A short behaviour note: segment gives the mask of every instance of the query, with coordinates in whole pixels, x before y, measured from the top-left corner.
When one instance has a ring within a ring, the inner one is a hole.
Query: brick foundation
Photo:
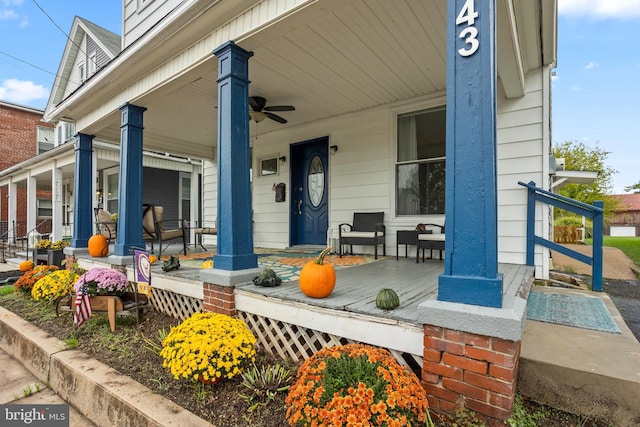
[[[457,410],[464,409],[473,411],[483,418],[488,425],[502,425],[509,418],[515,396],[517,372],[521,343],[497,338],[452,330],[428,325],[424,325],[424,345],[422,379],[423,386],[427,392],[431,411],[454,415]]]
[[[204,304],[204,311],[219,313],[235,317],[237,313],[235,302],[235,286],[226,286],[213,284],[204,282],[203,284]]]

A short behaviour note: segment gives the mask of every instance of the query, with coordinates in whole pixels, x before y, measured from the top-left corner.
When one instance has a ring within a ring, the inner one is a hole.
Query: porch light
[[[337,145],[333,145],[331,146],[330,147],[330,152],[333,156],[338,150],[338,146]]]
[[[258,123],[264,120],[267,116],[264,112],[260,111],[250,111],[249,114],[251,119]]]
[[[279,159],[281,163],[285,163],[286,161],[286,156],[280,156]]]

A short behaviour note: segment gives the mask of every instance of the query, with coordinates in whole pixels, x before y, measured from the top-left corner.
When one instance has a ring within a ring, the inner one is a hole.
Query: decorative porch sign
[[[136,273],[137,287],[138,292],[147,296],[150,297],[152,289],[151,286],[151,265],[149,257],[149,253],[145,251],[135,250],[134,253],[134,257],[136,269]]]

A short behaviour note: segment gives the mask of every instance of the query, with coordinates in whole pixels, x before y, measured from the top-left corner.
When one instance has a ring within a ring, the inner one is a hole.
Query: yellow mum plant
[[[33,285],[31,292],[32,297],[37,301],[45,299],[50,300],[67,295],[73,291],[73,285],[79,277],[76,273],[68,270],[58,270],[53,272],[52,272],[41,278]]]
[[[434,426],[429,416],[426,393],[415,374],[406,367],[401,366],[387,350],[359,344],[348,345],[322,349],[306,361],[299,370],[296,382],[291,388],[286,399],[287,411],[286,416],[290,426],[418,426]]]
[[[175,379],[182,378],[205,382],[214,381],[225,378],[231,378],[242,373],[244,369],[254,363],[256,351],[256,340],[244,321],[222,314],[207,312],[205,313],[196,313],[171,330],[163,342],[160,354],[163,359],[163,366],[169,368]]]

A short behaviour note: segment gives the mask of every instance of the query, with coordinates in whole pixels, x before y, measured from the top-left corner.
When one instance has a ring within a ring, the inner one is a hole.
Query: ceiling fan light
[[[257,124],[258,123],[264,120],[267,116],[264,112],[260,111],[252,111],[248,113],[253,121],[254,120]]]

